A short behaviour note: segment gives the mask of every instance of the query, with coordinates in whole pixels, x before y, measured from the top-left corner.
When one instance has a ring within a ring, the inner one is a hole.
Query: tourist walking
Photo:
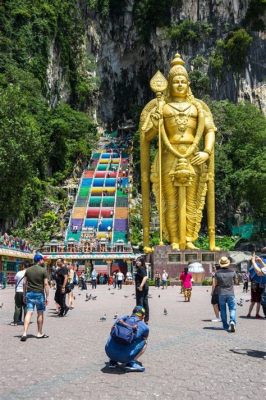
[[[93,268],[92,272],[91,273],[91,285],[92,289],[96,289],[97,285],[97,279],[98,275],[97,271]]]
[[[243,286],[243,292],[247,293],[248,291],[249,275],[247,272],[245,272],[242,274]]]
[[[105,351],[110,360],[109,363],[109,368],[114,368],[119,367],[119,363],[121,363],[123,368],[127,371],[136,372],[144,372],[145,370],[141,363],[137,361],[145,352],[147,345],[147,340],[149,333],[149,328],[143,320],[145,317],[145,309],[141,306],[136,306],[133,311],[131,316],[123,316],[117,319],[111,330],[111,332],[105,347]]]
[[[218,285],[219,303],[223,328],[231,332],[235,332],[236,326],[236,301],[234,293],[234,283],[236,278],[236,274],[234,270],[229,268],[230,266],[230,260],[225,256],[220,258],[219,264],[221,268],[215,273],[214,280],[215,278],[214,285]],[[227,306],[229,310],[229,325],[227,319]]]
[[[59,259],[56,264],[57,268],[56,277],[56,283],[57,285],[55,295],[55,299],[56,303],[58,303],[60,307],[60,310],[58,316],[60,317],[64,317],[67,313],[70,307],[66,306],[66,286],[68,282],[68,270],[66,266],[63,261]]]
[[[80,276],[81,288],[81,290],[87,290],[86,276],[84,272],[85,271],[83,271]]]
[[[48,275],[44,263],[44,259],[42,254],[38,253],[34,255],[34,265],[26,269],[24,277],[23,287],[24,303],[26,303],[27,311],[24,321],[24,331],[22,335],[20,340],[24,342],[27,340],[27,334],[32,315],[36,306],[37,312],[37,339],[48,338],[47,334],[43,334],[44,312],[48,303],[49,292]]]
[[[166,288],[167,290],[167,286],[168,274],[164,268],[161,278],[162,284],[162,289]]]
[[[114,272],[112,277],[113,283],[113,287],[115,290],[116,286],[116,282],[117,284],[116,277],[116,272]]]
[[[15,326],[19,325],[17,324],[22,324],[22,316],[24,311],[24,316],[25,318],[26,308],[26,304],[24,303],[23,296],[23,284],[24,276],[26,271],[25,266],[23,263],[21,266],[21,270],[16,273],[15,278],[15,295],[14,299],[15,303],[15,309],[14,313],[13,320],[10,325]]]
[[[183,290],[185,302],[190,302],[192,291],[192,275],[189,271],[188,273],[188,267],[185,267],[183,272],[182,273],[181,272],[180,279],[182,283]]]
[[[212,283],[211,302],[215,315],[215,319],[212,319],[212,322],[221,322],[220,316],[220,312],[219,299],[218,286],[215,277],[215,272],[220,269],[220,265],[218,264],[214,267],[214,271],[212,277]]]
[[[254,254],[253,253],[251,260],[253,267],[259,277],[265,277],[266,275],[266,265],[262,259]],[[266,317],[266,284],[262,282],[261,286],[262,290],[261,297],[261,306],[262,306],[265,317]]]
[[[264,288],[257,282],[253,279],[251,281],[251,302],[247,316],[247,318],[251,318],[251,314],[256,303],[256,312],[255,317],[258,319],[264,318],[258,313],[260,312],[261,302],[261,296],[263,292]]]
[[[154,278],[155,284],[155,288],[156,286],[159,290],[161,281],[161,276],[158,270],[155,272]]]
[[[68,293],[68,305],[69,309],[74,309],[74,292],[73,294],[74,286],[74,280],[75,276],[74,265],[70,265],[72,264],[68,265],[68,285],[69,289],[71,289]]]
[[[124,274],[119,270],[116,275],[118,289],[122,289],[122,286],[124,278]]]
[[[136,261],[136,266],[137,268],[135,277],[136,299],[136,305],[139,305],[145,308],[145,322],[148,323],[149,319],[149,313],[148,294],[149,290],[148,279],[145,263],[145,259],[143,258],[138,258]]]

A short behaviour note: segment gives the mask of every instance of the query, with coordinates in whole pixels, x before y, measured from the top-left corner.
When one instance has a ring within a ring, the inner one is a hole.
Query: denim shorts
[[[27,311],[34,311],[35,305],[38,312],[44,312],[46,308],[45,305],[45,300],[44,293],[40,292],[27,292],[26,295],[26,305]]]

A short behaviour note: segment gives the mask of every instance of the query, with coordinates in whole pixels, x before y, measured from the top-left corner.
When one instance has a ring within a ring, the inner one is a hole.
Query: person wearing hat
[[[214,279],[214,286],[218,288],[219,301],[221,317],[224,329],[231,332],[235,332],[236,322],[236,301],[234,293],[234,285],[236,277],[236,272],[232,269],[230,269],[230,261],[228,257],[224,256],[219,260],[220,269],[215,272]],[[228,307],[230,316],[229,325],[227,321],[227,305]]]
[[[49,337],[42,332],[44,319],[43,313],[45,310],[48,302],[49,290],[48,277],[46,269],[44,265],[44,258],[42,254],[36,253],[34,257],[34,265],[26,269],[23,285],[24,303],[26,303],[26,307],[27,311],[24,321],[24,331],[21,337],[21,341],[27,341],[27,333],[33,312],[36,306],[37,312],[37,330],[38,328],[37,337],[38,339],[45,338]]]
[[[117,319],[111,331],[111,333],[108,339],[105,347],[105,351],[110,360],[109,364],[109,368],[115,368],[120,366],[119,363],[122,363],[121,367],[127,371],[144,372],[145,368],[137,361],[141,355],[145,352],[147,345],[147,340],[149,333],[149,328],[144,321],[145,315],[145,309],[141,306],[135,306],[131,316],[123,316]],[[132,327],[134,331],[134,336],[131,343],[121,343],[112,333],[113,330],[116,324]]]

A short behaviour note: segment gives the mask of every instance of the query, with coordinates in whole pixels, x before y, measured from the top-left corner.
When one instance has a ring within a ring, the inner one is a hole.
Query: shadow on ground
[[[203,327],[203,329],[208,330],[216,330],[214,331],[221,330],[225,330],[221,327]]]
[[[102,374],[103,373],[112,374],[117,374],[119,375],[127,373],[123,367],[119,367],[113,368],[114,369],[109,368],[109,363],[107,362],[106,361],[105,365],[106,366],[101,369]]]
[[[257,350],[248,349],[244,349],[234,348],[235,349],[230,349],[230,351],[236,354],[245,355],[256,358],[266,359],[266,352]]]

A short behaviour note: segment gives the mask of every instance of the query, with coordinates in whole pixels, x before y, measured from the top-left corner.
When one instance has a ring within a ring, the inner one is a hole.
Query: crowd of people
[[[74,287],[80,284],[82,290],[87,290],[88,280],[84,271],[78,276],[76,266],[65,263],[63,259],[58,259],[49,277],[45,265],[43,254],[37,253],[34,257],[34,265],[27,268],[23,267],[16,275],[15,298],[15,309],[12,325],[24,324],[24,330],[21,337],[21,341],[26,341],[29,327],[34,309],[37,308],[37,339],[48,338],[48,335],[43,332],[43,314],[48,303],[50,289],[55,288],[54,297],[58,317],[65,317],[71,309],[75,308],[75,297],[73,293]],[[106,353],[110,360],[109,364],[110,368],[122,367],[129,371],[143,372],[145,369],[138,359],[144,352],[147,346],[147,341],[149,333],[149,284],[145,261],[145,257],[141,257],[136,260],[135,286],[136,304],[130,316],[122,316],[117,318],[113,326],[105,348]],[[211,302],[215,315],[213,322],[221,322],[224,330],[234,333],[236,329],[236,307],[237,303],[234,291],[234,286],[236,278],[236,274],[228,257],[222,256],[215,268],[212,278]],[[250,317],[254,306],[256,304],[256,318],[262,319],[259,312],[261,302],[266,300],[265,280],[260,282],[251,277],[251,303],[247,317]],[[188,303],[191,299],[193,277],[189,270],[189,264],[180,275],[181,291],[184,295],[184,301]],[[125,276],[120,269],[111,276],[105,276],[106,283],[121,290],[124,282],[129,281],[133,284],[133,277],[129,270]],[[261,258],[253,255],[251,260],[256,276],[266,277],[266,265]],[[157,288],[162,287],[163,290],[167,288],[168,274],[164,269],[161,275],[157,270],[154,276]],[[93,268],[89,279],[92,289],[96,289],[102,275]],[[243,290],[247,290],[244,280]]]
[[[28,250],[28,252],[32,251],[31,247],[28,241],[19,237],[11,235],[8,235],[7,233],[4,233],[0,234],[0,247],[8,248],[16,250],[19,250],[27,252]]]

